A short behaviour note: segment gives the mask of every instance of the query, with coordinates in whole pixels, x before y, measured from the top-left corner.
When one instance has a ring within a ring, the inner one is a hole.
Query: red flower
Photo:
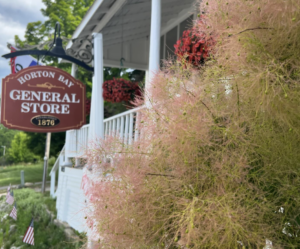
[[[204,32],[200,33],[194,28],[184,31],[182,37],[178,40],[174,46],[175,50],[175,54],[176,54],[179,61],[181,61],[183,57],[185,58],[191,63],[195,66],[197,66],[202,65],[200,64],[204,62],[204,60],[208,58],[213,47],[215,43],[215,41],[212,36],[207,36]],[[202,23],[202,21],[198,22]]]
[[[141,92],[137,82],[133,82],[122,79],[116,79],[114,78],[113,80],[109,80],[104,82],[103,87],[103,96],[104,100],[111,102],[115,102],[115,103],[124,101],[127,102],[134,99],[135,96],[141,96]]]

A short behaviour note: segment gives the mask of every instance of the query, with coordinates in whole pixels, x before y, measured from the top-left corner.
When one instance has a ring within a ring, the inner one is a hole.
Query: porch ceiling
[[[83,38],[91,38],[92,33],[101,32],[103,36],[104,47],[127,42],[134,40],[138,40],[150,36],[151,8],[151,0],[96,0],[89,11],[84,18],[82,22],[74,33],[73,39],[80,37]],[[162,0],[162,13],[161,24],[162,30],[166,27],[171,24],[174,19],[178,18],[182,12],[185,13],[193,10],[193,4],[196,0]],[[79,47],[73,47],[76,45],[68,44],[68,48],[72,46],[73,49],[79,49]]]

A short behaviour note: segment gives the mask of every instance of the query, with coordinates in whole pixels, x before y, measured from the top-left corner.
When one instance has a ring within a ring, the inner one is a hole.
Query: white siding
[[[81,181],[83,173],[83,170],[79,169],[69,168],[65,167],[65,172],[62,172],[60,167],[58,186],[57,193],[56,191],[57,197],[56,205],[57,211],[57,217],[60,221],[64,221],[68,223],[71,227],[80,232],[85,231],[84,226],[84,217],[85,197],[83,192],[81,188]]]

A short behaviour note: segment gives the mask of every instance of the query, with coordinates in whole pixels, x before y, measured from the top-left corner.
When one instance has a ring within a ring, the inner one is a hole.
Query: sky
[[[9,59],[5,59],[1,57],[2,55],[10,52],[7,47],[7,43],[14,44],[14,36],[17,35],[23,40],[27,24],[30,22],[39,21],[44,21],[45,19],[40,10],[44,7],[42,0],[0,0],[0,56],[0,79],[1,83],[3,78],[11,73],[9,64]]]

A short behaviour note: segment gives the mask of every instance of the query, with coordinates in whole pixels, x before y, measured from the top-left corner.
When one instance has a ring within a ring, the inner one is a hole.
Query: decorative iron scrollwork
[[[72,48],[67,49],[66,52],[69,55],[88,64],[92,62],[93,60],[93,54],[92,52],[93,44],[91,39],[83,38],[85,39],[79,38],[72,40],[73,44]]]
[[[48,47],[52,47],[53,45],[53,41],[49,40],[50,41],[46,41],[42,43],[33,45],[28,44],[24,44],[22,48],[18,48],[20,47],[16,48],[21,51],[24,50],[34,50],[32,49],[43,50],[46,46]],[[7,43],[7,47],[10,49],[12,49],[13,46],[9,43]]]
[[[72,41],[73,45],[71,48],[65,49],[67,55],[71,56],[87,64],[91,63],[93,60],[93,54],[92,52],[93,44],[91,39],[84,38],[84,39],[80,38],[74,39],[69,39],[65,37],[61,37],[62,40],[66,43]],[[53,46],[53,42],[54,41],[50,40],[39,44],[34,45],[26,44],[21,48],[16,48],[19,50],[17,51],[30,50],[34,50],[34,49],[38,50],[42,50],[46,47],[50,48]],[[8,43],[7,47],[11,50],[12,45]]]

